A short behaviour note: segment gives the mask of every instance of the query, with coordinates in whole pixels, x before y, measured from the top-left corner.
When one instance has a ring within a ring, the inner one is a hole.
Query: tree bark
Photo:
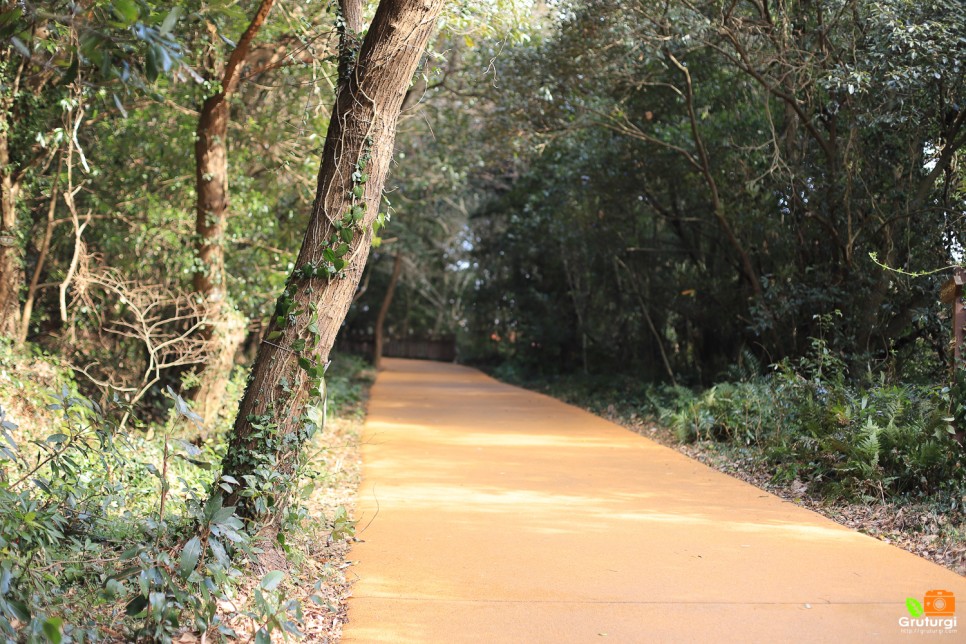
[[[193,276],[193,285],[196,292],[213,302],[221,302],[224,298],[224,253],[223,242],[228,210],[228,187],[227,132],[229,120],[229,99],[238,87],[241,71],[253,40],[265,22],[275,0],[263,0],[251,22],[231,54],[222,76],[220,91],[205,100],[200,111],[195,148],[197,205],[196,212],[197,256],[201,265]]]
[[[20,308],[19,295],[24,276],[17,231],[16,205],[18,186],[14,180],[9,153],[9,133],[11,125],[6,100],[0,107],[0,336],[14,338],[18,335],[20,316]]]
[[[336,25],[340,35],[339,44],[338,78],[340,86],[346,83],[356,64],[356,59],[360,49],[362,33],[364,28],[363,11],[363,0],[339,0],[339,8],[342,22]]]
[[[386,318],[393,299],[394,293],[402,267],[402,253],[400,252],[395,255],[391,277],[388,285],[387,290],[378,313],[374,333],[373,366],[378,370],[381,366],[381,359],[383,351],[384,339],[384,327]]]
[[[193,276],[193,290],[209,302],[209,323],[200,331],[212,344],[212,358],[205,367],[199,387],[192,392],[195,410],[202,418],[206,429],[214,424],[222,407],[236,352],[244,340],[246,322],[238,312],[226,309],[224,238],[229,210],[227,134],[230,119],[229,100],[239,85],[241,73],[253,42],[266,20],[276,0],[262,0],[253,18],[229,57],[222,74],[220,91],[205,100],[200,111],[195,145],[196,177],[196,243],[198,266]]]
[[[302,444],[316,429],[306,416],[308,406],[321,401],[322,374],[364,268],[392,154],[400,106],[443,5],[443,0],[382,0],[346,82],[340,85],[325,142],[312,214],[294,270],[281,297],[260,348],[239,411],[223,465],[223,472],[234,477],[240,484],[226,500],[227,505],[241,504],[240,511],[272,531],[296,486],[293,476],[300,460]]]

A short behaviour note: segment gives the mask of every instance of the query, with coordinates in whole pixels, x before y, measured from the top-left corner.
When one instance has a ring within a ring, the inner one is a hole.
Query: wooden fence
[[[383,357],[392,357],[418,359],[451,362],[455,361],[457,355],[455,338],[431,339],[410,338],[400,339],[387,338],[384,343],[383,350]],[[335,350],[366,356],[372,356],[374,342],[371,337],[355,337],[351,336],[337,339]]]

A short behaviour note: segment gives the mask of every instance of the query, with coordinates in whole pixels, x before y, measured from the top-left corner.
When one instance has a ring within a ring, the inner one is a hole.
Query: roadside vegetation
[[[347,592],[345,553],[353,536],[352,503],[359,476],[358,439],[371,372],[360,359],[339,356],[329,376],[328,411],[318,410],[321,429],[309,444],[295,501],[289,507],[280,533],[286,556],[277,569],[267,570],[257,561],[258,544],[232,510],[209,500],[211,487],[231,488],[236,482],[228,475],[219,476],[217,464],[226,447],[224,427],[209,428],[203,439],[199,419],[180,396],[169,392],[166,413],[157,420],[138,424],[136,431],[120,431],[119,423],[129,410],[114,400],[101,404],[79,393],[71,371],[55,357],[34,351],[27,354],[0,344],[0,400],[4,459],[0,471],[0,635],[6,641],[197,641],[197,633],[268,642],[270,637],[311,635],[320,642],[334,640],[340,631]],[[242,373],[231,386],[239,396]]]

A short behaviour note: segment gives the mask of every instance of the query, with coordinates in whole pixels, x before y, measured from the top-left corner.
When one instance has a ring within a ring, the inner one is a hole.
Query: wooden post
[[[954,373],[962,365],[963,359],[962,350],[966,328],[966,305],[964,305],[964,284],[966,284],[966,269],[957,267],[952,278],[942,286],[940,298],[944,304],[952,304],[952,340],[954,357],[953,362]]]
[[[964,307],[963,294],[963,287],[966,282],[966,269],[960,268],[956,268],[954,272],[954,277],[953,322],[954,364],[958,368],[962,362],[962,348],[964,337],[964,329],[966,329],[966,307]]]

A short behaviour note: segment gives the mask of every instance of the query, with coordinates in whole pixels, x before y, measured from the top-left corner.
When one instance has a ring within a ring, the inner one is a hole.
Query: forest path
[[[343,641],[416,643],[513,642],[858,642],[918,641],[922,638],[902,632],[900,618],[909,616],[904,600],[938,589],[955,593],[966,604],[966,579],[928,561],[838,525],[818,515],[709,468],[674,451],[588,413],[545,396],[500,383],[473,369],[449,364],[387,359],[372,391],[364,441],[364,479],[357,509],[359,538],[350,555],[356,577]]]

